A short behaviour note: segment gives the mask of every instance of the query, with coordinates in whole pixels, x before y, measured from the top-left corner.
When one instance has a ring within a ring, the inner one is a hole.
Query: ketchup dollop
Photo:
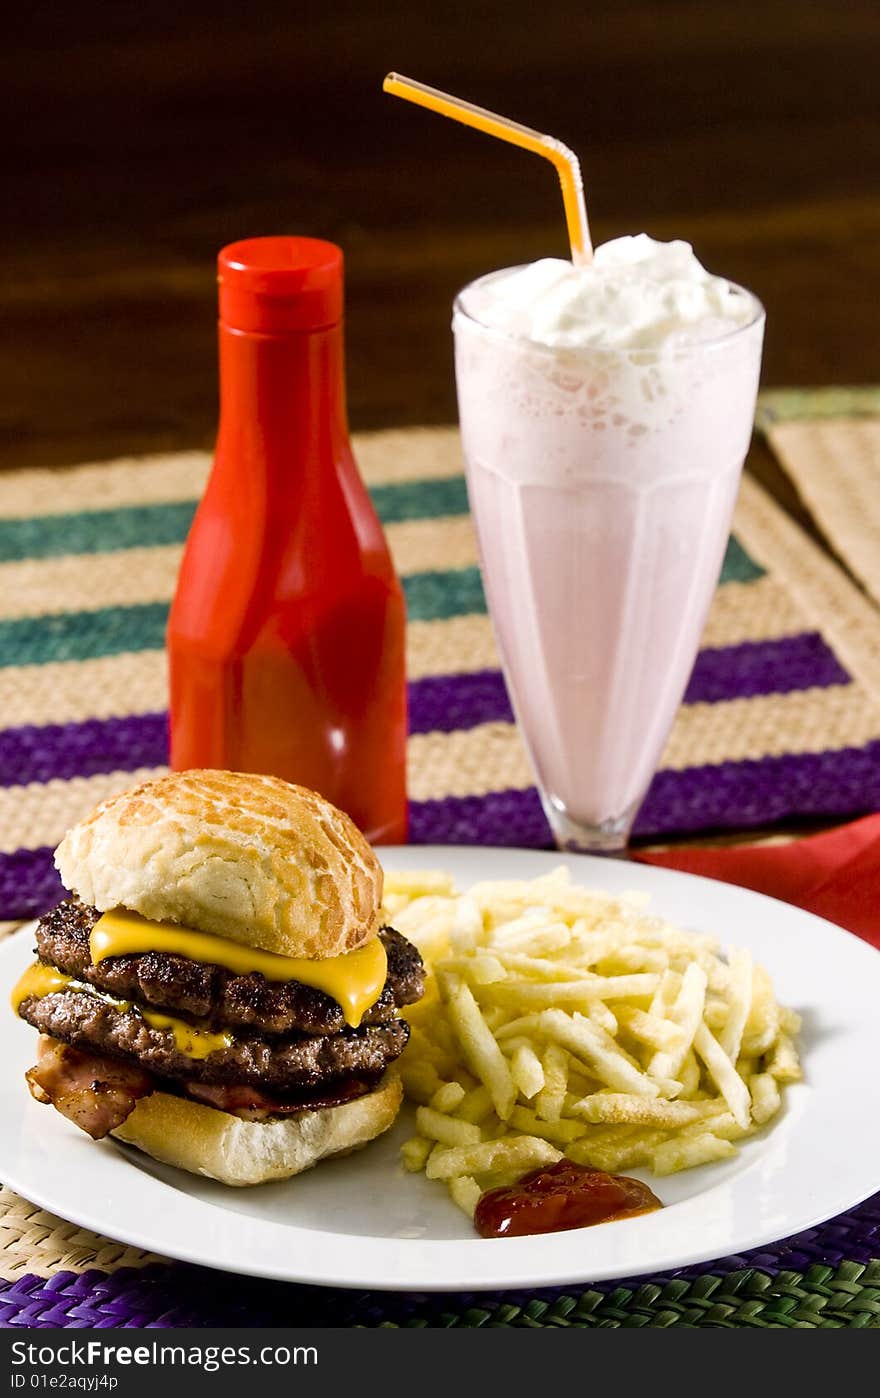
[[[481,1196],[475,1211],[474,1222],[477,1230],[483,1238],[524,1236],[569,1230],[634,1216],[661,1208],[662,1204],[645,1184],[633,1178],[612,1175],[563,1159],[549,1167],[542,1167],[526,1175],[514,1184],[489,1191]]]

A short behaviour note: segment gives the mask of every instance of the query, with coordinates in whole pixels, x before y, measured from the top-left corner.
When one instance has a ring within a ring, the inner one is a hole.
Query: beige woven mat
[[[142,1266],[160,1259],[156,1256],[108,1239],[64,1221],[28,1202],[6,1187],[0,1186],[0,1279],[12,1281],[24,1274],[48,1277],[60,1271],[82,1272],[94,1268],[111,1271],[128,1266]]]
[[[835,418],[811,422],[799,421],[781,422],[769,428],[769,440],[828,542],[875,599],[880,603],[880,417],[855,420]]]

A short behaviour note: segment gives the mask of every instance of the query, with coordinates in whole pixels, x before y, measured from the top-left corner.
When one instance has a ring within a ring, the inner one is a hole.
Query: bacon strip
[[[165,1083],[139,1068],[95,1051],[76,1048],[42,1034],[39,1040],[38,1064],[25,1074],[31,1094],[37,1101],[50,1105],[96,1140],[108,1135],[130,1115],[138,1099],[158,1090],[174,1090],[196,1101],[245,1120],[257,1122],[339,1105],[368,1093],[376,1086],[377,1075],[352,1076],[281,1097],[244,1084],[227,1085],[192,1082]]]
[[[129,1116],[139,1099],[152,1093],[158,1087],[153,1076],[136,1067],[97,1052],[85,1051],[41,1034],[38,1049],[38,1063],[25,1074],[29,1089],[36,1100],[51,1105],[95,1140],[109,1134]]]
[[[179,1084],[184,1093],[194,1100],[245,1120],[259,1122],[307,1111],[337,1106],[368,1093],[376,1086],[377,1077],[367,1078],[349,1078],[283,1097],[275,1096],[248,1085],[223,1085],[192,1082]]]

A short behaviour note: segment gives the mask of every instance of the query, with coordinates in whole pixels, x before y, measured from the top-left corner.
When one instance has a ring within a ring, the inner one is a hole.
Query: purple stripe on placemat
[[[409,682],[409,730],[412,735],[435,731],[448,732],[473,728],[482,723],[502,721],[513,722],[513,714],[502,671],[495,669],[487,669],[474,672],[434,676]]]
[[[880,740],[861,747],[802,754],[786,754],[748,761],[722,763],[678,771],[664,770],[656,775],[635,823],[635,834],[642,836],[724,829],[759,827],[792,816],[854,816],[880,810]]]
[[[334,1289],[266,1281],[180,1264],[152,1264],[142,1269],[123,1268],[111,1274],[93,1269],[79,1275],[64,1270],[47,1280],[30,1274],[0,1284],[0,1328],[175,1328],[288,1326],[293,1316],[298,1326],[332,1327],[377,1326],[385,1322],[403,1325],[413,1321],[449,1325],[452,1316],[471,1326],[481,1321],[464,1313],[478,1310],[489,1324],[498,1305],[524,1307],[532,1300],[574,1297],[588,1290],[605,1296],[615,1291],[637,1293],[646,1283],[691,1282],[703,1277],[720,1277],[756,1271],[771,1278],[782,1272],[806,1273],[812,1267],[836,1269],[846,1263],[867,1267],[880,1253],[880,1199],[878,1195],[838,1217],[782,1241],[710,1263],[655,1275],[595,1283],[589,1281],[535,1292],[469,1293],[452,1296]],[[621,1312],[628,1313],[628,1298],[621,1295]]]
[[[486,845],[531,848],[547,848],[553,844],[536,788],[523,789],[492,792],[482,796],[451,797],[410,803],[409,841],[414,844]]]
[[[806,633],[770,641],[743,643],[737,646],[705,649],[698,654],[685,696],[686,703],[715,702],[850,683],[852,679],[818,633]],[[487,669],[475,672],[427,677],[413,682],[409,685],[410,733],[468,729],[485,722],[513,721],[513,713],[501,670]]]
[[[167,714],[151,713],[42,726],[29,725],[0,730],[0,787],[164,765],[168,761]],[[817,632],[778,640],[705,650],[699,654],[685,697],[687,703],[712,702],[848,683],[850,678]],[[409,684],[410,733],[416,734],[468,729],[487,722],[512,722],[513,716],[502,672],[494,668],[474,672],[423,678]]]
[[[815,754],[788,755],[657,773],[636,821],[635,834],[643,836],[766,825],[790,815],[853,816],[880,809],[880,741],[865,746]],[[481,796],[451,797],[411,804],[410,838],[413,843],[485,844],[542,847],[551,845],[550,833],[535,788],[494,792]]]
[[[685,695],[686,703],[713,702],[850,683],[851,678],[818,632],[813,632],[768,641],[743,643],[729,647],[704,649],[699,653]]]
[[[25,920],[39,916],[58,902],[64,895],[63,885],[54,866],[52,846],[32,849],[22,849],[12,853],[0,854],[0,921]]]
[[[167,713],[151,713],[42,726],[29,725],[0,730],[0,787],[33,783],[165,765],[168,760]],[[500,670],[486,670],[474,673],[425,679],[409,683],[410,733],[464,729],[489,721],[512,721],[513,716]]]
[[[0,787],[122,771],[165,765],[168,760],[168,719],[165,711],[137,715],[42,726],[29,725],[0,731]]]

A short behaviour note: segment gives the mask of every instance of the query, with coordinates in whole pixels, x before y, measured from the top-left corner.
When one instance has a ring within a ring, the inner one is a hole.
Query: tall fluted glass
[[[613,853],[625,849],[636,814],[656,770],[686,687],[723,562],[739,481],[753,423],[764,329],[764,309],[748,292],[752,315],[746,324],[695,342],[644,349],[557,349],[489,327],[472,313],[485,277],[459,294],[453,317],[459,411],[470,501],[476,523],[486,594],[511,698],[553,835],[561,848]]]

